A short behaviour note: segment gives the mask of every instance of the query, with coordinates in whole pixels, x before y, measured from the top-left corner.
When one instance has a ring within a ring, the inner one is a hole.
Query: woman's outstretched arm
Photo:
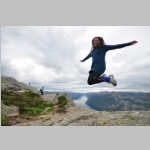
[[[82,62],[83,62],[91,57],[91,53],[90,53],[82,60],[79,61]]]
[[[138,42],[136,40],[126,43],[114,45],[106,45],[106,51],[111,50],[122,48],[128,46],[136,44]]]

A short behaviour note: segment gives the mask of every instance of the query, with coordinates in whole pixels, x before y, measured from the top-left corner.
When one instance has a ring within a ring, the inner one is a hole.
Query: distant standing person
[[[40,90],[42,97],[44,93],[44,85]]]
[[[30,87],[30,83],[29,81],[29,85]]]

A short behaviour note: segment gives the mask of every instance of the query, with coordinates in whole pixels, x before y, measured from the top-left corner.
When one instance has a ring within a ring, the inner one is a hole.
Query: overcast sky
[[[114,91],[135,91],[150,92],[150,26],[3,26],[1,29],[1,76],[8,76],[14,78],[19,82],[23,82],[27,84],[31,81],[31,86],[34,86],[39,89],[40,87],[44,86],[46,91],[61,91],[84,92]],[[91,66],[92,60],[91,58],[82,63],[78,60],[85,58],[89,53],[91,48],[91,42],[94,36],[99,36],[103,37],[107,45],[115,45],[129,42],[133,40],[138,40],[137,44],[120,49],[118,49],[107,52],[106,57],[106,69],[105,73],[108,75],[113,74],[118,84],[115,88],[112,84],[103,83],[92,85],[87,85],[87,80]]]

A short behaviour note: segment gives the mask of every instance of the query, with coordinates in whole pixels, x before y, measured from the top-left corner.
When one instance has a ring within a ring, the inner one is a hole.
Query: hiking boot
[[[108,77],[106,76],[108,75],[104,74],[100,77]]]
[[[117,81],[115,80],[113,75],[109,75],[110,80],[111,81],[107,83],[111,84],[110,83],[114,86],[118,85],[117,84]]]
[[[107,76],[110,78],[113,78],[114,80],[114,76],[112,75]]]

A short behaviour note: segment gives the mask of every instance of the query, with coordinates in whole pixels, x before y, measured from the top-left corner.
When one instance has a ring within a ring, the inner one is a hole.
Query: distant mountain
[[[97,93],[96,93],[86,101],[86,104],[95,109],[101,111],[125,111],[142,110],[150,110],[150,93],[134,92],[99,92]]]
[[[70,92],[54,92],[44,91],[44,94],[54,94],[61,93],[59,94],[64,93],[69,94],[73,100],[76,100],[82,97],[82,96],[86,96],[88,99],[92,97],[95,93],[84,93]]]

